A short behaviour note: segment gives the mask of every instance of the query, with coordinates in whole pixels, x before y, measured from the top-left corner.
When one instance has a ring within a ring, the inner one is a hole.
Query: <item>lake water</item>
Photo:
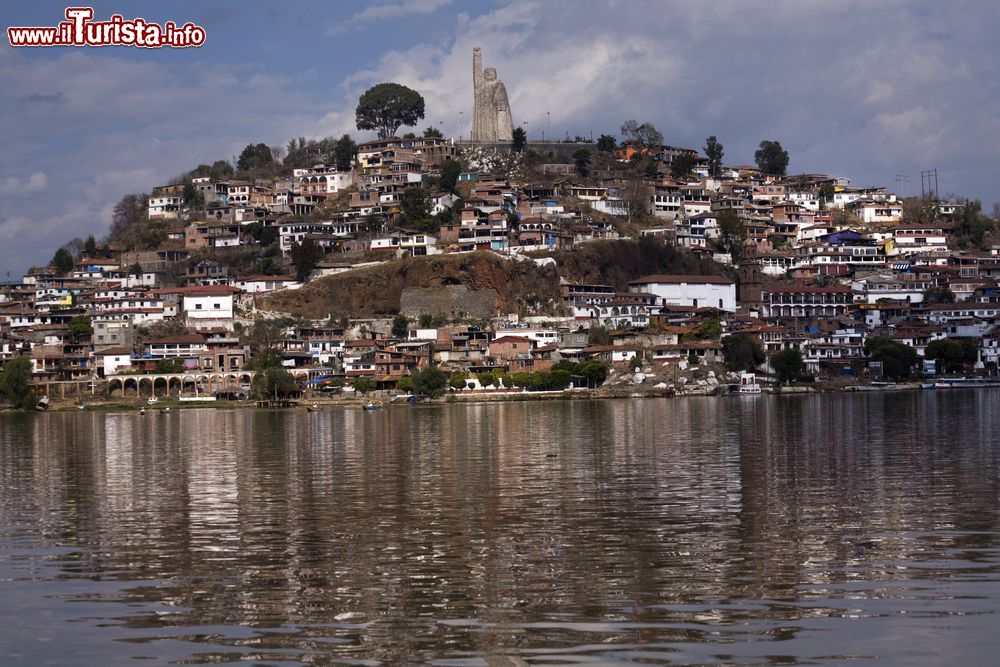
[[[612,664],[995,664],[1000,645],[1000,389],[843,395],[402,406],[367,413],[355,407],[275,411],[209,409],[147,414],[56,413],[0,415],[0,665],[246,664],[261,665],[398,664],[471,665]]]

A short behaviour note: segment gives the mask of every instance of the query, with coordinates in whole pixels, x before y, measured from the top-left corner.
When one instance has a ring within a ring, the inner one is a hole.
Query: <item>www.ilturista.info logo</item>
[[[205,42],[206,34],[204,28],[189,22],[179,27],[173,20],[161,25],[138,18],[127,20],[116,14],[107,21],[92,21],[95,11],[90,7],[70,7],[65,10],[66,21],[61,21],[56,27],[9,27],[7,31],[10,46],[17,47],[72,46],[132,46],[144,48],[159,48],[163,47],[180,48],[201,46]]]

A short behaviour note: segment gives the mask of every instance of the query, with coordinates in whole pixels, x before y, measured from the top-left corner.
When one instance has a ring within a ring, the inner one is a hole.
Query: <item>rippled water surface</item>
[[[1000,647],[1000,390],[811,396],[807,397],[554,402],[396,407],[368,413],[354,407],[307,411],[198,410],[146,414],[57,413],[0,415],[0,665],[78,665],[243,663],[256,665],[343,664],[530,665],[543,664],[995,664]]]

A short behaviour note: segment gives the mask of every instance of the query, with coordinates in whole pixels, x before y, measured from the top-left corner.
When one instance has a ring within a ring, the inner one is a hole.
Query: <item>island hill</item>
[[[753,166],[728,164],[719,139],[710,136],[702,150],[667,145],[653,124],[631,121],[597,140],[529,141],[519,126],[507,142],[472,142],[443,137],[435,127],[397,137],[400,124],[412,125],[423,116],[420,95],[396,84],[379,84],[359,107],[358,125],[386,135],[357,145],[349,135],[316,141],[298,138],[279,148],[250,143],[236,161],[201,165],[146,194],[127,195],[116,205],[108,237],[72,241],[57,250],[51,263],[0,289],[1,391],[7,404],[29,405],[40,396],[81,400],[162,397],[238,398],[361,391],[481,393],[605,386],[602,390],[711,393],[739,379],[733,373],[751,370],[770,380],[857,378],[905,379],[923,373],[995,373],[1000,352],[1000,246],[994,245],[994,221],[975,203],[926,197],[902,200],[882,186],[855,187],[848,179],[816,173],[787,174],[789,155],[777,141],[762,141]],[[366,115],[372,107],[401,105],[395,120],[377,128]],[[484,113],[500,113],[504,102],[491,92]]]

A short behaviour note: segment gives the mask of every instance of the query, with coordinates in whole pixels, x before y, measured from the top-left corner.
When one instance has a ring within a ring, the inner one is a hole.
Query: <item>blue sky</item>
[[[613,133],[629,118],[655,123],[670,144],[700,148],[711,133],[724,144],[727,163],[748,164],[761,139],[778,139],[791,154],[790,171],[821,171],[896,189],[896,174],[909,175],[906,193],[919,191],[921,169],[938,168],[942,192],[982,199],[986,207],[1000,199],[1000,164],[995,155],[1000,135],[999,4],[986,2],[754,0],[740,2],[520,0],[502,1],[397,0],[383,3],[315,2],[175,2],[158,4],[118,1],[93,4],[98,20],[116,13],[160,23],[193,21],[207,30],[206,45],[196,49],[77,48],[16,49],[0,46],[0,85],[6,93],[0,119],[0,270],[18,273],[49,260],[57,246],[73,237],[106,233],[113,205],[123,194],[145,191],[203,162],[235,156],[248,142],[283,145],[294,136],[320,137],[351,132],[359,141],[369,137],[352,126],[357,96],[375,82],[398,81],[421,91],[427,102],[426,124],[440,125],[448,135],[468,134],[471,106],[471,48],[479,45],[508,87],[514,119],[533,137]],[[3,26],[56,25],[66,5],[40,1],[6,8]]]

